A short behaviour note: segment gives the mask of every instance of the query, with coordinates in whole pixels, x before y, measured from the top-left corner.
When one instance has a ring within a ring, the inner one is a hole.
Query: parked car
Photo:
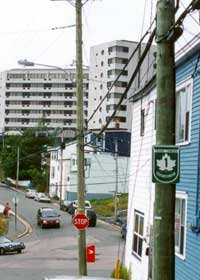
[[[89,226],[91,227],[95,227],[97,222],[97,216],[95,211],[91,209],[87,209],[86,208],[85,213],[88,218],[89,222]]]
[[[35,198],[35,200],[41,202],[45,202],[50,203],[51,201],[50,197],[44,193],[38,192],[40,193],[36,193]]]
[[[35,198],[35,197],[37,193],[38,192],[34,189],[27,189],[25,192],[25,197],[30,198]]]
[[[75,200],[71,202],[68,208],[68,213],[72,215],[75,213],[75,209],[79,208],[78,207],[78,202],[79,201]],[[85,209],[90,209],[92,208],[91,205],[90,201],[86,200],[85,201]]]
[[[0,236],[0,255],[5,255],[3,254],[14,252],[21,253],[22,250],[25,249],[25,246],[23,242],[15,241],[13,241],[3,236]]]
[[[57,212],[57,211],[52,208],[44,207],[42,207],[38,209],[37,216],[37,224],[41,226],[42,228],[49,227],[60,227],[60,216]]]
[[[68,200],[63,200],[60,205],[60,210],[67,211],[68,211],[69,207],[69,205],[70,205],[72,201]]]
[[[127,223],[126,223],[122,226],[121,231],[121,235],[122,239],[126,239],[127,229]]]

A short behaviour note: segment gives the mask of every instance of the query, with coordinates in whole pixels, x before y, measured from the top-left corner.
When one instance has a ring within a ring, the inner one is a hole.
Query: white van
[[[85,201],[85,209],[90,209],[91,208],[91,204],[90,201],[86,200]],[[78,208],[78,200],[74,200],[73,202],[73,206],[74,208]]]

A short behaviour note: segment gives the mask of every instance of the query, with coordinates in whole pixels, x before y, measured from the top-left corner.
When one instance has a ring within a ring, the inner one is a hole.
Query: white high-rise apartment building
[[[76,93],[76,76],[75,69],[65,69],[65,72],[60,70],[50,69],[31,69],[24,68],[26,69],[15,69],[7,71],[1,73],[0,78],[0,130],[4,132],[15,131],[23,131],[24,129],[36,127],[42,124],[48,128],[48,130],[53,130],[57,128],[60,128],[66,131],[65,137],[73,136],[76,129],[77,113],[76,102],[77,98]],[[88,105],[88,69],[83,69],[84,120],[87,121]]]
[[[104,125],[115,109],[120,99],[126,88],[138,62],[140,56],[146,45],[142,44],[123,72],[119,79],[111,89],[109,94],[107,94],[109,89],[121,71],[131,55],[136,48],[138,43],[124,40],[118,40],[109,42],[94,46],[90,49],[90,68],[89,79],[90,77],[89,89],[90,97],[88,101],[88,117],[90,118],[103,98],[106,97],[102,104],[96,112],[91,120],[89,120],[88,127],[91,130],[95,132],[99,131]],[[138,88],[146,83],[153,75],[153,66],[155,46],[152,46],[142,65],[138,74],[131,87],[131,88],[112,121],[109,125],[107,130],[113,130],[130,131],[131,127],[131,112],[130,107],[131,105],[128,100],[128,96]]]

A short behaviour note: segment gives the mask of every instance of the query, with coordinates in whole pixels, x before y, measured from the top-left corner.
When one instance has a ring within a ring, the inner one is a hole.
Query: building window
[[[143,110],[145,109],[141,110],[141,119],[140,132],[140,136],[144,136],[145,124],[145,110]]]
[[[134,226],[133,237],[133,241],[132,250],[133,254],[140,258],[141,258],[142,254],[143,239],[144,225],[144,214],[138,211],[135,211],[134,220]]]
[[[52,166],[51,178],[53,179],[55,176],[55,168],[56,167]]]
[[[177,193],[175,209],[175,253],[179,256],[184,257],[185,255],[185,246],[186,228],[186,194],[179,194]]]
[[[177,143],[181,143],[188,142],[190,137],[190,130],[191,110],[191,96],[192,88],[191,81],[192,80],[188,81],[183,85],[177,89],[176,96],[176,141]]]

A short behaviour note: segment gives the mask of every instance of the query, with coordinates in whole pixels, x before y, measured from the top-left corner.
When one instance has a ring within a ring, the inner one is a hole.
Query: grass
[[[110,217],[114,215],[114,197],[112,198],[108,198],[91,200],[92,207],[93,207],[97,214],[97,215],[106,217]],[[128,194],[122,194],[122,195],[118,197],[118,203],[117,210],[123,210],[128,208]]]

